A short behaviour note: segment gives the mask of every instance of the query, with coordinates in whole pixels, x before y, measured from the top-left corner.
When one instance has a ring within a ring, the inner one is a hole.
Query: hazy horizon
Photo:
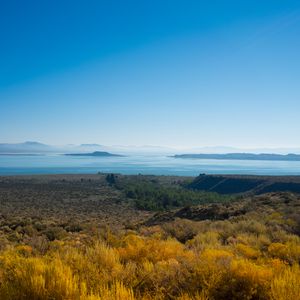
[[[142,154],[160,153],[161,154],[182,154],[186,153],[193,154],[201,153],[212,154],[244,153],[262,154],[264,153],[275,154],[300,154],[300,147],[281,147],[269,148],[263,147],[251,148],[247,148],[227,146],[206,146],[184,147],[178,147],[155,145],[105,145],[102,143],[91,143],[69,144],[50,144],[39,141],[27,141],[29,140],[15,143],[0,142],[0,153],[10,153],[10,151],[4,151],[11,149],[13,154],[14,150],[17,153],[22,153],[22,149],[26,151],[23,153],[37,153],[40,151],[44,152],[71,153],[76,151],[81,152],[110,151],[123,153]]]

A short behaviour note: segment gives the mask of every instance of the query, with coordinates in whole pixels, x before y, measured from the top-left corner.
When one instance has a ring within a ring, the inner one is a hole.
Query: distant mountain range
[[[124,146],[120,145],[108,146],[92,143],[94,144],[82,144],[78,145],[70,144],[66,145],[58,146],[49,145],[37,142],[25,142],[23,143],[10,144],[8,143],[0,143],[0,154],[45,154],[50,153],[69,154],[92,153],[97,151],[108,152],[117,152],[123,154],[150,154],[148,153],[157,154],[167,154],[169,155],[177,153],[174,149],[163,147],[147,145],[145,146]]]
[[[88,152],[102,150],[103,146],[96,144],[69,145],[59,146],[54,146],[41,143],[37,142],[27,141],[28,142],[14,144],[4,143],[0,144],[0,153],[5,154],[38,154],[55,153],[59,153],[84,152]]]
[[[176,149],[169,147],[165,147],[149,145],[140,146],[128,145],[119,145],[107,146],[95,143],[75,145],[71,144],[58,146],[44,144],[36,141],[28,141],[23,143],[0,143],[0,154],[40,154],[55,153],[59,154],[86,153],[92,153],[98,151],[123,154],[128,155],[132,154],[137,155],[146,155],[150,154],[159,155],[174,155],[179,152],[184,153],[183,155],[208,154],[218,154],[222,155],[227,154],[241,154],[246,155],[247,153],[251,154],[272,153],[285,155],[291,153],[300,154],[300,148],[272,148],[242,149],[222,146],[212,147],[204,147],[184,149]]]
[[[262,154],[262,153],[279,154],[286,154],[284,155],[291,153],[300,154],[300,146],[299,148],[295,147],[291,148],[290,147],[284,148],[240,148],[221,146],[216,146],[214,147],[204,147],[185,149],[180,149],[180,152],[186,154],[220,154],[241,153]],[[179,152],[178,150],[177,153]]]
[[[38,153],[52,152],[56,150],[53,146],[46,145],[38,142],[26,141],[28,142],[14,144],[4,143],[0,144],[0,153],[6,153],[11,154],[22,153],[26,154],[31,153],[29,154]]]
[[[175,158],[188,159],[206,159],[227,160],[254,160],[275,161],[300,161],[300,155],[296,154],[289,154],[285,155],[279,154],[272,154],[264,153],[260,154],[246,153],[230,153],[226,154],[186,154],[176,155],[172,156]]]

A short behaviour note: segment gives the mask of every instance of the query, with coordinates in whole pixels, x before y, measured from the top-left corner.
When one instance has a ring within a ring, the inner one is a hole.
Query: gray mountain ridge
[[[217,146],[186,148],[178,148],[150,145],[137,146],[133,145],[117,145],[107,146],[102,144],[92,143],[84,143],[77,145],[72,144],[64,145],[50,145],[34,141],[28,141],[21,143],[0,143],[0,154],[16,154],[14,153],[23,154],[36,154],[59,153],[63,154],[66,153],[83,153],[87,152],[89,153],[97,151],[117,152],[121,154],[144,154],[171,155],[175,155],[181,152],[183,154],[219,154],[242,153],[259,154],[263,153],[272,154],[280,154],[284,155],[291,153],[300,154],[300,148],[261,148],[245,149],[223,146]]]
[[[263,153],[259,154],[247,153],[230,153],[226,154],[187,154],[175,155],[171,157],[182,159],[206,159],[227,160],[262,160],[267,161],[265,160],[274,161],[300,161],[300,155],[291,153],[285,155],[281,154]]]

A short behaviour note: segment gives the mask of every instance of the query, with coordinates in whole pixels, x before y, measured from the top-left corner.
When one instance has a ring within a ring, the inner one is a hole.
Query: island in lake
[[[296,154],[289,154],[285,155],[279,154],[272,154],[264,153],[260,154],[246,153],[230,153],[226,154],[184,154],[171,156],[175,158],[190,159],[208,159],[229,160],[257,160],[278,161],[300,161],[300,155]]]
[[[94,151],[96,152],[88,153],[78,153],[64,154],[67,156],[80,156],[97,157],[123,157],[123,155],[115,154],[103,151]]]

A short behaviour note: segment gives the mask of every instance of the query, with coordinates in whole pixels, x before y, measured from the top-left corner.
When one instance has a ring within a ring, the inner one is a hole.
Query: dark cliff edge
[[[187,187],[188,188],[196,190],[200,190],[214,192],[221,194],[243,194],[258,195],[266,193],[275,192],[287,192],[300,193],[300,176],[263,176],[229,175],[207,175],[201,174],[192,181]]]

